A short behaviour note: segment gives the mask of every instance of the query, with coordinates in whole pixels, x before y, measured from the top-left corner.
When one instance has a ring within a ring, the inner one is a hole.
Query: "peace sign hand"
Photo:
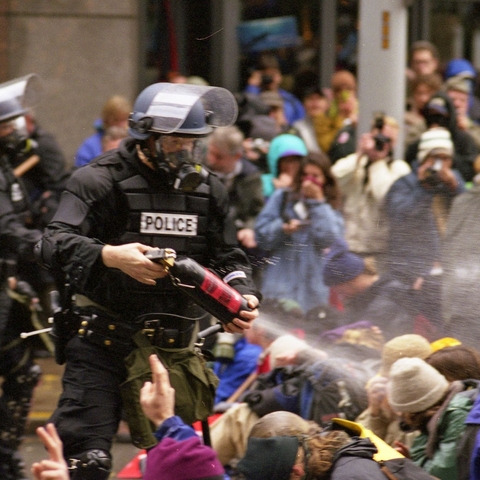
[[[50,423],[43,427],[37,428],[36,432],[44,444],[49,454],[49,459],[43,460],[32,465],[31,470],[36,480],[69,480],[70,478],[67,464],[63,457],[63,445],[54,425]]]

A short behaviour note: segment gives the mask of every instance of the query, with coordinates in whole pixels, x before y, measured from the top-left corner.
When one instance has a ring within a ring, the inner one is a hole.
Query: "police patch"
[[[141,212],[140,233],[164,235],[191,236],[197,235],[198,215],[194,215],[165,213]]]

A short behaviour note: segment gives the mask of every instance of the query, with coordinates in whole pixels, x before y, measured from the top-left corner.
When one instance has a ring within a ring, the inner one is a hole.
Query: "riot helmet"
[[[237,104],[233,95],[228,90],[217,87],[182,84],[158,83],[149,86],[140,93],[135,102],[133,110],[129,118],[129,134],[137,140],[142,152],[150,161],[157,170],[165,173],[170,177],[174,187],[186,190],[196,189],[202,178],[201,171],[202,149],[196,140],[210,134],[215,127],[233,125],[237,115]]]
[[[39,77],[34,74],[25,76],[0,84],[0,151],[13,157],[20,153],[25,153],[32,148],[32,141],[28,139],[28,133],[24,116],[28,111],[32,107],[37,103],[41,92],[41,85]]]

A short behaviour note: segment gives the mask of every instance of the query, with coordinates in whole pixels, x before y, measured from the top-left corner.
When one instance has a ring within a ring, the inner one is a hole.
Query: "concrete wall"
[[[9,0],[0,0],[0,25],[7,27],[0,32],[0,80],[3,81],[36,72],[43,80],[44,92],[41,102],[35,109],[37,118],[44,128],[55,134],[67,158],[67,163],[72,164],[75,151],[83,140],[94,132],[92,125],[107,98],[114,94],[124,95],[133,100],[137,94],[137,86],[139,67],[139,8],[143,3],[138,0]]]

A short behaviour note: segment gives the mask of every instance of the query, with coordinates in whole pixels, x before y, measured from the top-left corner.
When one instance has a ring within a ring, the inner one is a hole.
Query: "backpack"
[[[346,360],[337,360],[325,359],[306,365],[277,368],[268,373],[259,376],[253,388],[244,395],[242,401],[247,402],[252,410],[261,417],[271,412],[280,410],[292,412],[307,420],[313,420],[320,425],[324,425],[334,417],[346,418],[352,420],[356,418],[368,405],[367,397],[365,389],[367,378],[360,366]]]

